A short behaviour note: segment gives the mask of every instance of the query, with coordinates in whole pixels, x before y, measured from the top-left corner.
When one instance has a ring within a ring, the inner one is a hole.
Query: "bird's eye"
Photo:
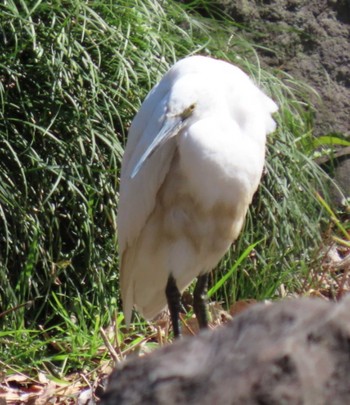
[[[191,113],[195,110],[196,105],[194,104],[190,105],[188,108],[188,112]]]
[[[189,117],[192,113],[194,110],[196,106],[195,104],[192,104],[184,110],[182,114],[182,118],[185,119]]]

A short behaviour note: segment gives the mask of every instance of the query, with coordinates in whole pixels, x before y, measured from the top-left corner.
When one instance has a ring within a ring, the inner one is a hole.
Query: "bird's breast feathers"
[[[264,164],[265,142],[259,142],[246,136],[235,122],[231,120],[224,120],[220,123],[207,119],[195,123],[185,131],[178,139],[178,146],[181,170],[185,173],[194,195],[204,204],[211,208],[218,201],[234,204],[239,201],[244,204],[249,204],[258,186]]]

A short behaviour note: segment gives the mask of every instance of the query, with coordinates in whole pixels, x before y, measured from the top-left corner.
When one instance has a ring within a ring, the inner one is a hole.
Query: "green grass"
[[[311,159],[312,117],[306,106],[309,89],[279,70],[268,72],[259,67],[258,48],[239,35],[235,24],[225,17],[218,21],[197,16],[194,7],[206,8],[210,2],[195,2],[185,7],[176,2],[136,1],[84,1],[80,0],[26,1],[10,0],[0,6],[1,28],[0,61],[0,361],[7,364],[5,371],[45,369],[59,377],[75,370],[94,370],[98,361],[103,361],[109,355],[100,349],[104,344],[100,331],[113,323],[115,313],[119,308],[116,217],[118,201],[118,175],[128,126],[143,99],[151,88],[174,61],[189,54],[202,53],[232,61],[249,73],[279,104],[278,131],[269,138],[266,172],[247,219],[244,232],[230,254],[225,258],[212,278],[214,286],[250,245],[261,241],[213,296],[217,301],[225,300],[227,304],[237,299],[252,297],[259,299],[277,297],[282,283],[289,292],[300,291],[301,285],[318,253],[321,240],[320,225],[325,212],[314,192],[324,192],[325,176]],[[139,335],[128,335],[122,328],[122,315],[117,330],[122,351],[147,340],[153,333],[146,324],[139,324]]]

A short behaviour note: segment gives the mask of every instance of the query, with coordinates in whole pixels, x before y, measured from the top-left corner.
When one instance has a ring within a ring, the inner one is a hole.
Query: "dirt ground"
[[[339,133],[350,136],[350,0],[219,0],[220,4],[228,14],[244,26],[249,26],[249,35],[254,41],[271,49],[272,51],[258,50],[259,56],[264,64],[282,69],[298,79],[302,80],[313,87],[320,94],[312,100],[315,107],[315,135],[325,135]]]

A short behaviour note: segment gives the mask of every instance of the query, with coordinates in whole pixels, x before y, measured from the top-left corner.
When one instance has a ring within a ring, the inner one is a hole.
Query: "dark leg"
[[[207,300],[208,280],[208,273],[198,276],[196,287],[194,288],[193,303],[193,308],[200,328],[207,328],[208,326]]]
[[[166,295],[172,323],[174,335],[177,338],[181,336],[181,328],[180,324],[179,313],[181,309],[181,294],[177,287],[174,277],[171,274],[168,279],[167,285],[165,291]]]

